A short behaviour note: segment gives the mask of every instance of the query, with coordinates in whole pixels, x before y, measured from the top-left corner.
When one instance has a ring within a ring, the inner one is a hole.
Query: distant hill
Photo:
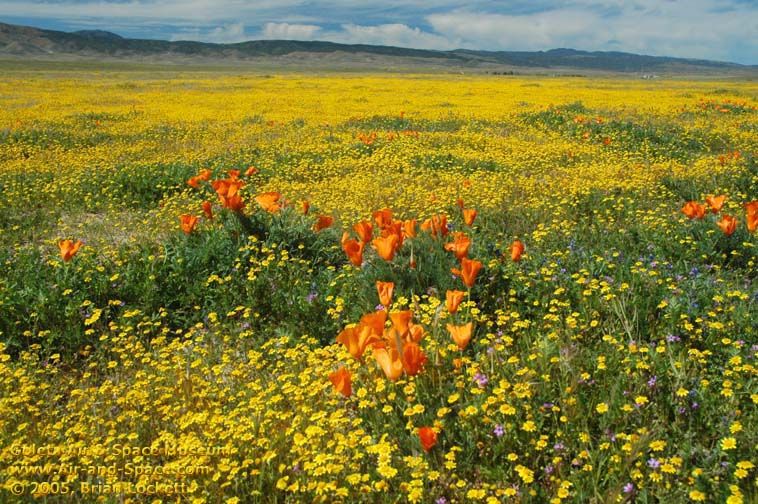
[[[345,44],[317,41],[261,40],[230,44],[219,44],[188,41],[168,41],[125,38],[111,32],[100,30],[84,30],[71,33],[0,23],[0,57],[27,58],[42,60],[99,59],[177,63],[221,63],[264,62],[307,65],[316,64],[343,65],[367,68],[383,66],[438,67],[497,72],[515,71],[598,72],[631,72],[651,75],[656,73],[695,74],[741,74],[758,75],[758,67],[716,61],[647,56],[621,52],[590,52],[571,49],[556,49],[532,52],[518,51],[482,51],[468,50],[440,51],[357,44]]]

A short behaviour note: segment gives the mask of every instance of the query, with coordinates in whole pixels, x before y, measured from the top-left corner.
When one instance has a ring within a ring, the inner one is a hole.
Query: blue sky
[[[328,40],[336,42],[378,44],[431,49],[542,50],[563,47],[587,50],[622,51],[653,55],[710,59],[758,65],[758,0],[639,0],[621,1],[570,0],[565,2],[546,0],[485,1],[421,0],[382,0],[378,2],[335,0],[167,0],[54,0],[42,1],[0,0],[0,21],[66,31],[97,28],[112,31],[126,37],[215,42],[235,42],[258,39]]]

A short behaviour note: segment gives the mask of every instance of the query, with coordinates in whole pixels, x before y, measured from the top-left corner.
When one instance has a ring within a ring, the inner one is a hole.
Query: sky
[[[443,50],[462,48],[484,50],[544,50],[566,48],[594,51],[620,51],[651,55],[706,59],[758,65],[758,0],[570,0],[562,2],[551,0],[401,0],[358,1],[338,0],[166,0],[0,0],[0,22],[66,31],[101,28],[125,37],[227,43],[264,39],[320,40]]]

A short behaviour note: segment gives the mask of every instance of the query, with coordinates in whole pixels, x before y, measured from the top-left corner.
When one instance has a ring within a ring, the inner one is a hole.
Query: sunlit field
[[[0,502],[368,502],[455,503],[484,502],[758,502],[758,235],[758,83],[486,76],[338,76],[135,72],[10,72],[0,76]]]

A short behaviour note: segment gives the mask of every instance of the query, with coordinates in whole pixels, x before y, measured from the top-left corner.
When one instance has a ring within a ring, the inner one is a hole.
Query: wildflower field
[[[0,81],[0,502],[160,502],[205,503],[294,502],[758,502],[758,235],[758,82],[429,75],[278,75],[140,70],[104,71],[6,71]]]

